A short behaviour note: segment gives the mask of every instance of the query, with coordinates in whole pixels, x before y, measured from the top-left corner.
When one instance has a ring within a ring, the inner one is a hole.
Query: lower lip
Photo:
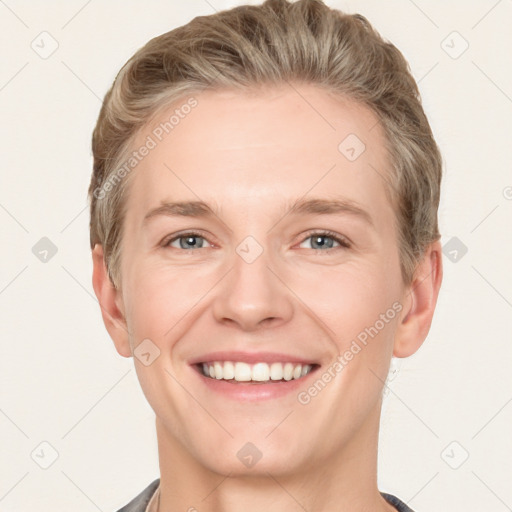
[[[287,381],[249,382],[239,382],[231,380],[216,379],[204,376],[201,372],[194,368],[194,371],[209,390],[223,395],[234,400],[247,402],[274,399],[282,397],[300,389],[304,389],[306,382],[309,378],[319,368],[316,366],[306,375],[298,379],[294,379]]]

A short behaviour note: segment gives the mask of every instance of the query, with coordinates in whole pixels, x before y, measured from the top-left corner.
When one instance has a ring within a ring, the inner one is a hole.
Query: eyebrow
[[[209,205],[201,201],[183,201],[181,202],[162,202],[161,205],[148,211],[144,218],[144,223],[153,217],[162,215],[167,216],[202,217],[210,217],[215,215],[215,213]]]
[[[374,228],[374,224],[370,214],[356,203],[347,199],[325,199],[321,198],[305,199],[299,198],[285,208],[286,213],[283,217],[289,215],[326,215],[347,214],[361,219]],[[192,201],[170,202],[166,201],[161,203],[161,205],[148,211],[144,218],[144,224],[153,217],[162,215],[173,217],[178,216],[199,218],[217,216],[217,214],[211,206],[202,201]]]

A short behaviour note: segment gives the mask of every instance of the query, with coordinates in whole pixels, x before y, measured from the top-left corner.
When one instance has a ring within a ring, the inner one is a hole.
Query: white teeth
[[[227,361],[229,362],[224,362],[223,370],[223,374],[222,378],[228,380],[234,379],[235,375],[234,363]]]
[[[263,382],[298,379],[308,374],[312,368],[312,364],[303,365],[289,362],[285,363],[276,362],[269,365],[267,363],[261,362],[252,365],[242,362],[220,361],[216,361],[211,363],[201,363],[202,371],[203,375],[220,380],[234,380],[240,382],[247,382],[252,381],[259,382]]]
[[[237,381],[250,381],[252,376],[251,372],[251,368],[249,364],[241,362],[237,362],[236,364],[235,362],[234,375],[234,379]]]
[[[214,364],[215,379],[222,379],[223,377],[223,368],[221,364],[222,363],[216,362]]]
[[[270,378],[273,380],[282,380],[283,378],[283,367],[282,363],[272,363],[270,367]]]
[[[284,380],[288,381],[292,379],[293,375],[294,365],[291,363],[287,363],[284,365],[283,376]]]
[[[252,367],[252,371],[251,376],[252,376],[252,380],[257,381],[268,381],[270,377],[270,370],[268,364],[264,363],[257,363]]]

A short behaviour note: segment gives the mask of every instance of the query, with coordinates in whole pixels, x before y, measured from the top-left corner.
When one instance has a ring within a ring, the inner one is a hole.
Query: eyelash
[[[351,243],[346,238],[328,230],[321,231],[310,231],[306,237],[302,239],[301,243],[312,237],[321,237],[330,238],[339,244],[339,247],[333,247],[322,251],[319,249],[312,249],[310,250],[325,252],[330,252],[339,249],[347,249],[351,248]],[[185,233],[178,234],[164,240],[161,245],[165,248],[170,247],[171,243],[182,238],[193,237],[198,237],[203,238],[207,241],[206,237],[200,233],[196,232],[183,232]],[[203,249],[203,247],[195,250]],[[183,251],[187,251],[184,248]]]
[[[304,241],[308,239],[316,236],[321,237],[331,238],[338,243],[339,243],[339,247],[330,248],[322,252],[326,252],[337,249],[348,249],[351,247],[351,243],[344,237],[337,234],[331,231],[326,230],[322,231],[313,231],[308,234],[302,241]]]

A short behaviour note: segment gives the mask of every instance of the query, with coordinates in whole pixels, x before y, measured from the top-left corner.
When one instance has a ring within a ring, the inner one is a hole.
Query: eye
[[[183,234],[176,235],[163,241],[162,244],[163,247],[172,247],[178,249],[190,250],[191,249],[199,249],[205,247],[208,243],[204,237],[198,233],[193,232],[181,233]],[[178,245],[173,245],[177,241]]]
[[[350,248],[351,246],[347,239],[332,232],[328,231],[321,231],[319,232],[312,232],[302,243],[308,240],[311,240],[311,249],[317,250],[322,248],[327,250],[336,249],[342,247],[345,248]],[[334,247],[333,246],[333,242],[338,244],[340,247]]]
[[[342,248],[350,248],[351,244],[346,238],[330,231],[319,231],[315,232],[311,232],[301,243],[311,240],[311,249],[316,250],[324,249],[324,252],[331,250]],[[171,247],[177,249],[187,250],[196,249],[201,249],[211,245],[204,236],[196,232],[185,232],[166,239],[161,243],[162,247]],[[333,245],[338,243],[338,247]]]

